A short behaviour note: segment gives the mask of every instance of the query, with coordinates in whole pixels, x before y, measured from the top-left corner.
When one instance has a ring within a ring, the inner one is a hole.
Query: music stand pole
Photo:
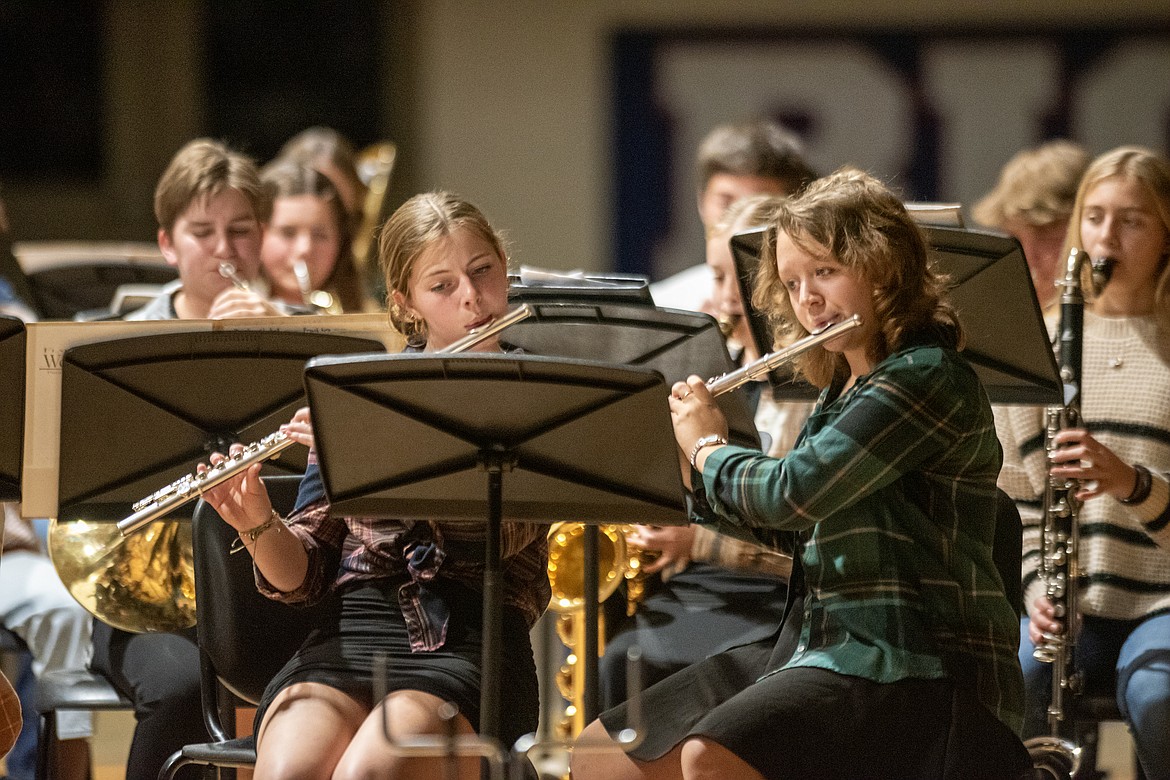
[[[585,723],[591,723],[599,713],[599,675],[600,619],[599,592],[600,588],[599,565],[599,528],[594,525],[589,525],[584,528],[583,569],[584,624],[583,629],[585,647],[583,657],[578,660],[583,664],[583,714]]]
[[[500,712],[500,682],[502,662],[502,571],[501,544],[503,473],[514,465],[514,457],[498,447],[480,452],[480,462],[488,477],[488,506],[485,545],[485,564],[483,589],[483,610],[480,730],[483,735],[495,737],[499,734]]]
[[[644,522],[667,525],[686,524],[687,518],[667,400],[669,390],[661,374],[653,370],[525,355],[403,355],[317,358],[304,371],[323,480],[334,516],[402,518],[427,517],[446,522],[485,522],[484,485],[470,473],[487,474],[483,608],[480,734],[485,738],[499,738],[503,601],[501,522],[549,523],[564,519],[589,524]]]

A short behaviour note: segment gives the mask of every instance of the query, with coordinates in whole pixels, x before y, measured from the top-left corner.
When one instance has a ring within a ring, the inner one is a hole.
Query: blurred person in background
[[[1062,250],[1079,183],[1091,159],[1087,151],[1077,144],[1066,140],[1056,140],[1016,153],[1003,168],[995,188],[973,207],[973,216],[980,224],[1006,232],[1020,241],[1041,309],[1047,313],[1053,313],[1058,297],[1055,282],[1058,267],[1062,267]]]

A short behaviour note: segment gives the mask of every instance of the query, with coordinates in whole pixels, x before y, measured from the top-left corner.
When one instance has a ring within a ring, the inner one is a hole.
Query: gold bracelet
[[[278,531],[284,526],[284,520],[276,510],[272,508],[270,517],[263,523],[245,531],[239,531],[238,536],[233,542],[229,549],[229,554],[234,554],[242,550],[251,548],[262,534],[270,528],[275,527]]]

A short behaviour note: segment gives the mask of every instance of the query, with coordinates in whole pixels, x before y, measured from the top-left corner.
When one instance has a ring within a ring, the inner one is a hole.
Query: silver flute
[[[190,473],[133,505],[133,514],[118,522],[117,526],[122,536],[128,536],[200,496],[205,492],[236,476],[255,464],[275,457],[297,441],[280,430],[248,445],[240,451],[201,472]],[[463,352],[496,335],[508,327],[533,315],[535,310],[528,304],[522,304],[503,316],[459,339],[436,353],[449,354]]]
[[[816,333],[805,337],[784,348],[767,354],[738,369],[708,380],[707,386],[713,397],[736,389],[746,383],[760,379],[779,366],[790,361],[812,348],[818,346],[862,325],[862,321],[859,315],[854,314],[849,318],[827,326]]]

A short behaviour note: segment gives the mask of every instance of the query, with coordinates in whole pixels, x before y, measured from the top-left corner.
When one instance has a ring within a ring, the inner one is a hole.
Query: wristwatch
[[[693,446],[689,454],[688,459],[692,467],[697,470],[696,461],[697,456],[702,449],[708,446],[721,445],[726,445],[728,442],[726,438],[718,434],[712,434],[701,437],[697,440]]]

